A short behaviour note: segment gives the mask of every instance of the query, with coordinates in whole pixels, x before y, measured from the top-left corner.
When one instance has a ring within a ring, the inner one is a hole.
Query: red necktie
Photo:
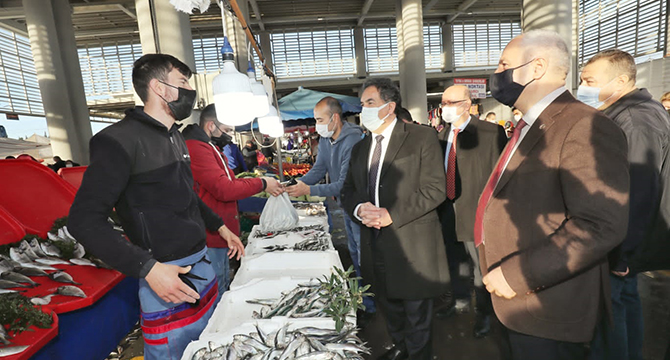
[[[452,201],[455,199],[456,193],[456,142],[459,129],[454,129],[454,134],[450,149],[448,156],[447,173],[447,198]]]
[[[488,201],[491,199],[493,191],[497,185],[501,175],[510,156],[519,139],[522,129],[527,125],[522,118],[518,123],[509,142],[506,146],[504,152],[492,174],[479,200],[476,213],[474,233],[475,246],[478,247],[483,243],[483,217]]]

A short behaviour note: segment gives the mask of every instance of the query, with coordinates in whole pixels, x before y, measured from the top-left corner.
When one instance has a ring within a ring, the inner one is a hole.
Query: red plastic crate
[[[79,166],[77,167],[67,167],[59,169],[58,174],[61,178],[71,185],[77,190],[78,190],[81,185],[83,178],[85,172],[88,166]]]
[[[56,314],[52,312],[53,322],[51,327],[47,329],[43,329],[32,327],[27,331],[25,331],[10,340],[13,344],[9,346],[23,346],[27,345],[30,347],[18,354],[12,355],[13,356],[2,357],[3,360],[24,360],[28,359],[43,347],[58,334],[58,318]],[[48,310],[44,310],[45,312],[49,312]]]

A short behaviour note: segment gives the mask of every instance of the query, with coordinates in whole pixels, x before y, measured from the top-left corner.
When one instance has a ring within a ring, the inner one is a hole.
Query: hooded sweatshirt
[[[68,230],[88,251],[122,273],[136,277],[145,277],[157,261],[165,262],[180,259],[201,251],[206,245],[206,230],[215,231],[224,224],[222,219],[206,206],[193,190],[193,179],[190,168],[190,157],[182,136],[174,123],[170,129],[144,112],[142,106],[127,111],[124,119],[96,134],[90,141],[90,163],[69,213]],[[114,207],[130,243],[107,221]]]
[[[347,173],[352,149],[354,145],[363,139],[363,130],[358,126],[348,122],[344,122],[339,136],[337,140],[322,137],[319,142],[317,159],[312,169],[299,180],[310,186],[310,195],[315,196],[329,197],[331,196],[339,198]],[[327,172],[332,182],[328,184],[316,184],[325,177]]]

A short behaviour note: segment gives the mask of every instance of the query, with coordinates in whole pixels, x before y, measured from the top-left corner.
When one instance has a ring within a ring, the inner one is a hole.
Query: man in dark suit
[[[443,233],[448,253],[452,249],[458,251],[457,247],[464,246],[474,265],[475,306],[476,318],[473,334],[476,338],[484,337],[490,330],[490,317],[492,310],[490,295],[483,286],[481,272],[479,268],[479,256],[474,244],[474,222],[478,200],[496,163],[507,141],[504,128],[493,123],[480,121],[468,113],[472,102],[469,89],[461,85],[455,85],[446,89],[442,95],[441,116],[447,125],[438,135],[445,158],[447,200],[438,208],[443,227]],[[470,296],[469,277],[466,282],[452,272],[452,288],[462,288],[453,290],[456,299],[452,307],[439,310],[436,316],[443,318],[468,309]],[[465,304],[465,309],[458,309],[459,304]],[[452,258],[449,256],[449,265],[453,268]],[[458,298],[457,293],[465,294],[465,297]]]
[[[437,134],[430,128],[398,121],[395,112],[401,102],[399,90],[388,78],[377,78],[366,81],[362,88],[361,102],[363,107],[361,123],[372,133],[353,147],[349,170],[342,191],[342,204],[349,215],[361,225],[361,266],[364,279],[372,279],[373,291],[385,315],[388,329],[395,345],[380,359],[432,359],[431,338],[432,298],[443,293],[448,285],[449,275],[441,229],[436,209],[445,199],[445,175],[441,165],[443,160]]]
[[[586,358],[586,343],[592,339],[598,318],[603,315],[601,310],[610,308],[607,254],[624,239],[627,230],[629,181],[626,138],[620,128],[600,112],[576,100],[565,88],[565,80],[570,67],[570,55],[564,40],[554,31],[534,30],[514,38],[503,51],[499,64],[489,83],[493,97],[507,106],[515,106],[524,113],[480,197],[475,220],[475,242],[479,247],[483,281],[492,296],[495,313],[507,329],[514,359],[556,359],[577,360]]]

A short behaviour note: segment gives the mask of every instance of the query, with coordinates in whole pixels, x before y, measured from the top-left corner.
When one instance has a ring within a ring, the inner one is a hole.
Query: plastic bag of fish
[[[362,354],[370,354],[370,351],[356,334],[356,329],[346,328],[339,332],[334,330],[309,327],[300,328],[290,331],[288,329],[289,324],[286,324],[278,330],[266,333],[256,325],[256,331],[249,334],[238,334],[233,336],[233,341],[226,345],[221,345],[214,341],[209,341],[207,346],[199,349],[193,353],[190,360],[236,360],[240,359],[259,360],[313,360],[350,359],[363,360]]]

